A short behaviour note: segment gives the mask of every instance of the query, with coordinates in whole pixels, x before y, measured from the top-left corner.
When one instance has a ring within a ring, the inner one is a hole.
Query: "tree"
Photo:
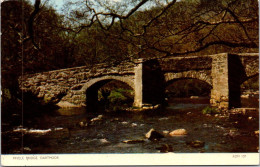
[[[136,1],[132,0],[124,1],[121,8],[119,4],[114,5],[104,0],[92,0],[90,1],[85,1],[80,8],[74,8],[68,18],[73,21],[78,20],[77,24],[71,24],[66,29],[77,34],[84,29],[99,25],[98,34],[102,32],[105,36],[115,40],[118,47],[115,47],[110,53],[123,52],[126,59],[144,57],[159,57],[194,54],[211,54],[228,51],[241,52],[258,52],[258,0],[251,1],[239,0],[198,1],[194,0],[178,1],[150,1],[146,0]]]
[[[57,14],[55,10],[46,4],[41,5],[40,0],[36,0],[33,7],[28,1],[20,0],[18,1],[6,1],[2,2],[2,8],[1,12],[2,16],[1,23],[2,27],[1,50],[2,59],[1,63],[2,77],[2,90],[7,89],[3,92],[10,92],[12,97],[18,97],[18,89],[19,91],[18,78],[23,74],[28,72],[32,73],[54,69],[65,68],[69,66],[71,47],[74,47],[69,43],[69,39],[66,35],[65,32],[58,28],[61,23],[63,18]],[[1,96],[5,98],[5,95]]]

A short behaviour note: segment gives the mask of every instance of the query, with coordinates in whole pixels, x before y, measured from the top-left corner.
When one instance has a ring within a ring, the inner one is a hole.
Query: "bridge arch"
[[[84,85],[81,90],[82,91],[86,93],[86,102],[87,110],[94,111],[98,110],[97,109],[98,103],[98,90],[107,83],[113,80],[115,80],[126,84],[134,90],[134,83],[131,79],[127,77],[117,76],[102,76],[104,77],[95,78],[91,80],[84,84]]]
[[[164,74],[166,86],[168,85],[174,81],[181,79],[197,79],[205,82],[211,86],[212,88],[212,79],[210,75],[205,72],[191,71],[184,71],[186,72],[170,73],[166,73]]]
[[[115,80],[120,81],[127,84],[128,85],[134,90],[134,81],[127,77],[117,76],[102,76],[104,77],[95,78],[90,80],[86,83],[85,83],[81,89],[82,91],[86,91],[87,89],[100,82],[108,82],[112,80]]]
[[[170,98],[185,98],[193,96],[195,96],[210,97],[211,93],[212,87],[209,83],[199,79],[195,78],[176,78],[178,79],[173,79],[169,81],[165,84],[165,90],[164,88],[165,96],[165,97]]]

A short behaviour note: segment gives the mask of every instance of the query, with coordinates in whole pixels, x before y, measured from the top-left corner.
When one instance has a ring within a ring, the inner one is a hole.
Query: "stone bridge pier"
[[[134,91],[134,101],[133,106],[142,107],[148,104],[150,105],[163,104],[165,96],[165,89],[168,84],[179,79],[199,79],[209,84],[212,88],[210,101],[213,106],[224,108],[240,107],[240,85],[249,78],[259,75],[258,70],[259,66],[258,61],[258,54],[233,54],[224,53],[213,55],[169,58],[148,60],[138,59],[134,63],[126,62],[120,64],[114,67],[111,67],[105,64],[99,64],[90,69],[84,66],[78,67],[25,75],[20,77],[19,81],[21,90],[25,92],[30,92],[42,102],[56,104],[61,107],[78,107],[87,106],[88,109],[93,110],[97,105],[98,93],[98,89],[110,81],[115,80],[122,82],[130,86]]]
[[[234,108],[241,107],[241,92],[240,87],[243,82],[255,76],[259,75],[258,68],[259,68],[258,59],[259,61],[258,54],[232,54],[222,53],[224,54],[212,55],[212,65],[211,74],[212,82],[211,99],[210,101],[212,105],[221,108]]]

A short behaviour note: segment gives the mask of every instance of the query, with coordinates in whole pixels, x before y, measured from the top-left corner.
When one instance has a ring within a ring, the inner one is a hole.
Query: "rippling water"
[[[226,116],[204,115],[200,111],[208,105],[209,100],[206,98],[198,99],[173,99],[169,102],[169,106],[162,111],[133,113],[129,112],[100,112],[98,113],[86,112],[84,108],[64,109],[60,109],[39,114],[24,119],[24,127],[17,126],[2,132],[2,153],[96,153],[150,153],[161,152],[157,148],[166,145],[171,146],[174,152],[257,152],[258,138],[255,133],[258,129],[258,115],[250,118],[247,116],[232,118]],[[188,134],[184,136],[166,137],[158,141],[152,141],[145,139],[145,134],[152,128],[161,133],[164,131],[172,131],[176,129],[186,129]],[[195,148],[186,143],[188,143],[198,140],[206,144],[202,147]],[[141,143],[132,144],[122,143],[126,140],[139,140],[144,139]]]

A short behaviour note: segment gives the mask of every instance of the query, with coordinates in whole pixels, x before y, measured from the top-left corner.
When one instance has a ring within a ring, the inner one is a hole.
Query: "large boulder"
[[[187,131],[184,129],[177,129],[169,133],[169,136],[180,136],[187,135]]]
[[[146,133],[145,137],[149,139],[150,140],[159,140],[164,137],[161,133],[158,132],[153,129],[150,129],[149,132]]]

